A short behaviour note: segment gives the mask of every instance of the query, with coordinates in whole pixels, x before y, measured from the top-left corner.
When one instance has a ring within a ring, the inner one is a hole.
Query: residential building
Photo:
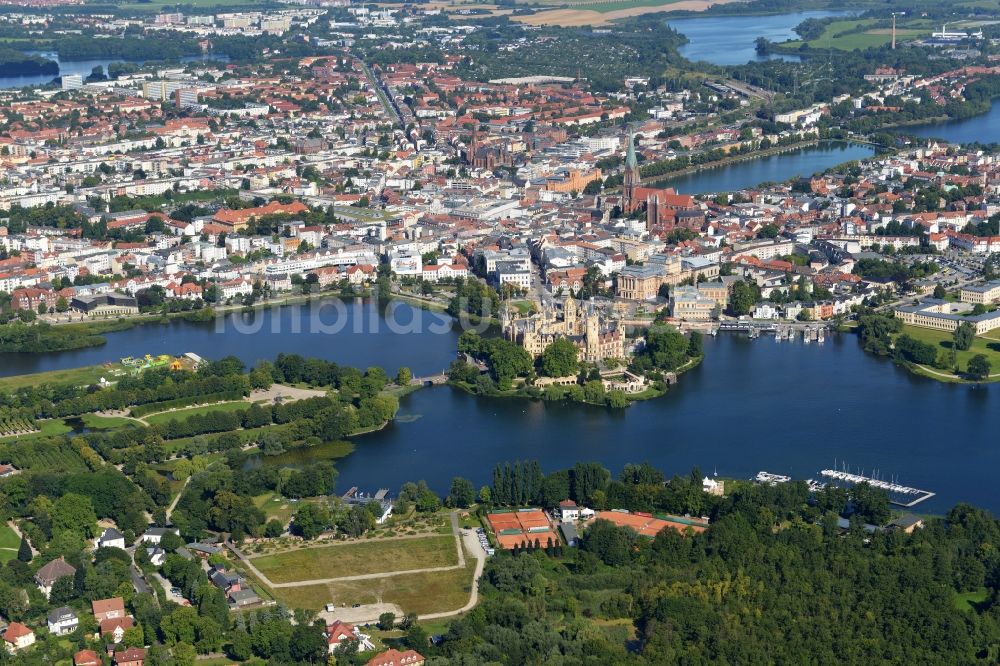
[[[75,653],[73,659],[74,666],[102,666],[102,660],[96,652],[92,650],[84,649]]]
[[[75,612],[68,607],[62,606],[49,612],[47,619],[47,625],[49,633],[55,635],[63,635],[71,633],[76,630],[79,625],[79,620]]]
[[[124,535],[114,528],[107,528],[95,542],[95,548],[114,548],[125,549],[125,539]]]
[[[34,631],[19,622],[11,622],[4,633],[3,638],[7,650],[12,654],[31,646],[35,643],[36,637]]]
[[[40,568],[35,575],[35,581],[39,589],[47,598],[50,596],[52,588],[56,581],[64,577],[72,577],[76,574],[76,569],[65,561],[63,557],[53,560]]]
[[[413,650],[409,650],[401,652],[393,648],[377,655],[367,662],[366,666],[423,666],[425,659],[422,655]]]
[[[95,620],[99,623],[107,619],[111,619],[122,618],[127,616],[124,605],[124,600],[120,597],[108,598],[110,599],[96,600],[92,601],[92,609]]]
[[[325,634],[327,640],[329,653],[332,654],[344,641],[358,641],[358,651],[366,651],[373,650],[374,646],[371,641],[369,636],[361,632],[358,628],[353,625],[337,620],[326,627]]]
[[[115,666],[143,666],[146,654],[144,649],[132,647],[121,651],[115,651],[113,657]]]

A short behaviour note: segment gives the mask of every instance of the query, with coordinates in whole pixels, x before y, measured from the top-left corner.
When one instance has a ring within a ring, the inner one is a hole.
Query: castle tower
[[[587,314],[585,319],[586,329],[586,351],[585,355],[588,361],[597,361],[601,359],[600,348],[599,317],[596,312],[591,311]]]
[[[564,299],[563,306],[563,317],[566,335],[577,335],[578,315],[577,305],[575,299],[569,296]]]
[[[637,207],[639,202],[635,200],[636,190],[640,185],[641,179],[634,144],[634,134],[630,133],[628,137],[628,142],[623,187],[623,212],[628,215]]]

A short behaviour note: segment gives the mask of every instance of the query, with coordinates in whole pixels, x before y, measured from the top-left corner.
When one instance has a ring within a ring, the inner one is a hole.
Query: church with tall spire
[[[623,209],[626,214],[630,213],[636,208],[638,203],[635,196],[637,188],[640,186],[641,180],[635,148],[635,135],[629,132],[628,140],[623,187]]]
[[[689,195],[680,195],[672,188],[659,188],[643,187],[635,147],[635,134],[629,133],[623,182],[622,210],[625,215],[630,215],[639,210],[644,209],[646,213],[646,229],[652,231],[659,229],[669,231],[678,225],[677,213],[681,211],[689,211],[698,209],[696,201]]]

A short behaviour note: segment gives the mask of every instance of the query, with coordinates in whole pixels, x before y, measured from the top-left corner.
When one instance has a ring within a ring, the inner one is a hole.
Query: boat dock
[[[890,503],[907,508],[911,507],[936,495],[932,492],[858,474],[830,469],[824,469],[820,473],[823,477],[844,483],[851,484],[867,483],[873,487],[885,490],[889,493]]]

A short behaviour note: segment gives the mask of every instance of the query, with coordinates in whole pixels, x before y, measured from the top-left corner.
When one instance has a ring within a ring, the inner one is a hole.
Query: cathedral
[[[535,358],[539,357],[548,345],[559,338],[567,338],[577,346],[579,360],[594,363],[610,358],[626,358],[624,332],[615,322],[609,321],[593,304],[580,302],[571,297],[565,297],[561,304],[543,304],[542,312],[523,317],[518,316],[507,307],[501,314],[501,321],[504,338],[522,345]]]
[[[697,210],[697,204],[692,196],[677,194],[673,188],[657,188],[643,187],[635,149],[635,136],[629,134],[623,185],[622,210],[625,215],[629,215],[645,206],[647,231],[659,227],[668,231],[678,226],[677,212]]]

